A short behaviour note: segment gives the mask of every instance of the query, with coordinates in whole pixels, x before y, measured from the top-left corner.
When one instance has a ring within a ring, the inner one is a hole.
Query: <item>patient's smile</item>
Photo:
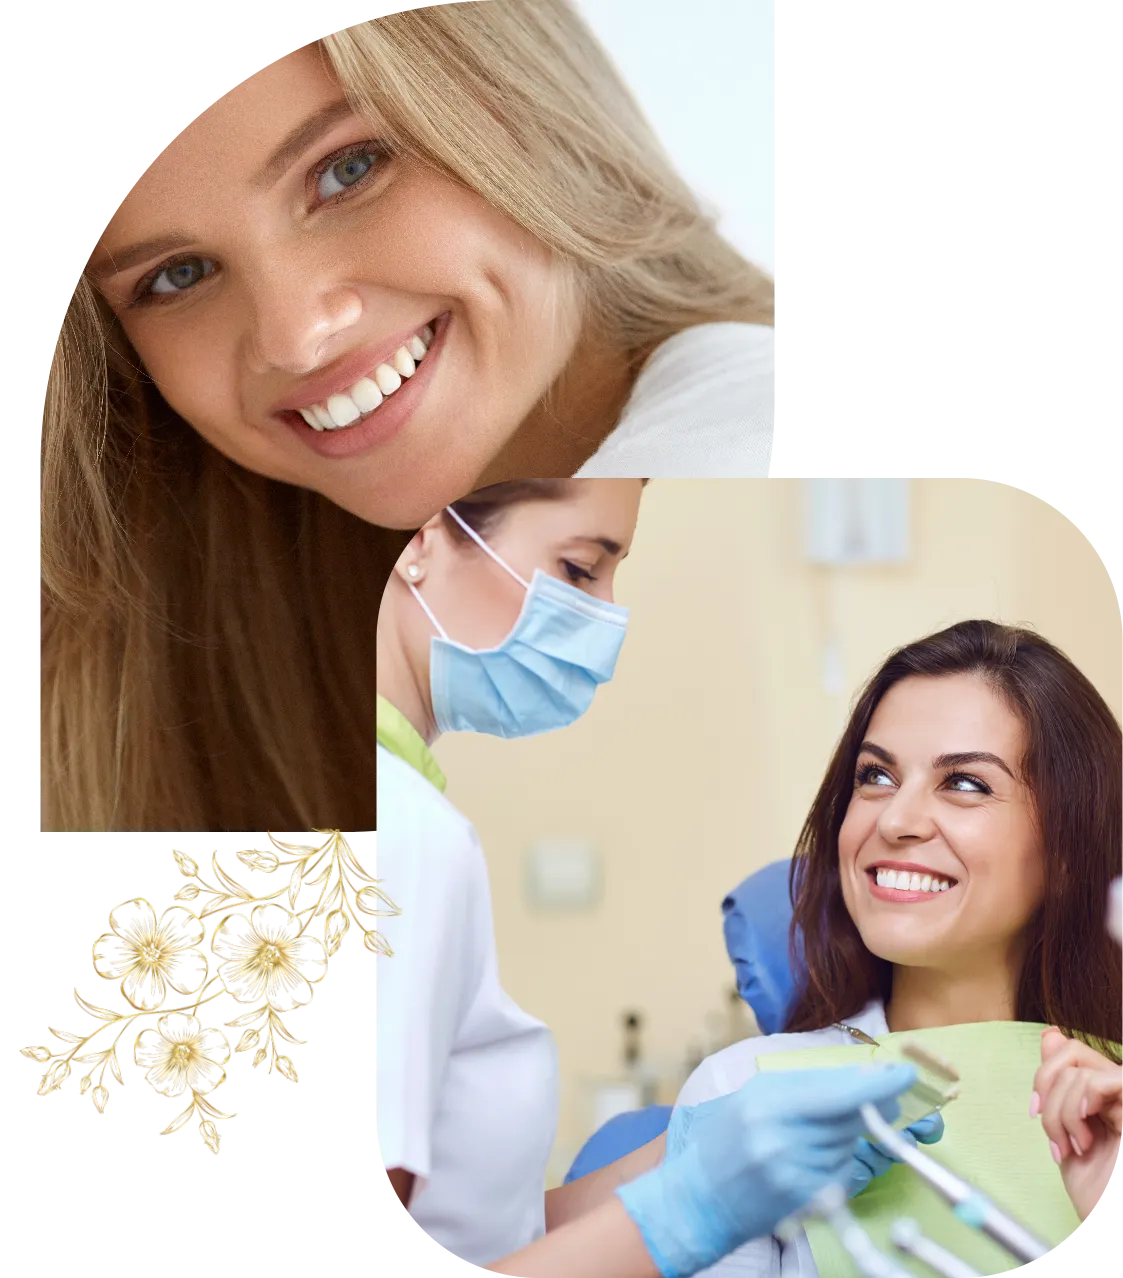
[[[880,900],[897,903],[912,903],[928,901],[953,889],[958,883],[958,879],[949,875],[943,875],[925,866],[910,862],[894,861],[881,861],[865,870],[870,886],[871,895]]]

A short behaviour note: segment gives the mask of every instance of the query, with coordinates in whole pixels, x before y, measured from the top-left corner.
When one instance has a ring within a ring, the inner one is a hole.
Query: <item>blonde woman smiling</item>
[[[609,61],[564,0],[489,0],[403,13],[344,30],[273,64],[230,92],[176,138],[131,191],[96,246],[63,325],[45,416],[45,469],[47,827],[260,827],[262,805],[283,823],[358,826],[356,774],[338,760],[371,751],[368,658],[342,676],[334,665],[368,638],[391,553],[371,526],[411,529],[480,484],[529,476],[766,475],[771,442],[771,283],[722,240],[668,162]],[[296,704],[301,746],[277,708]],[[204,793],[221,765],[221,802]],[[171,743],[186,723],[195,738],[189,748]]]

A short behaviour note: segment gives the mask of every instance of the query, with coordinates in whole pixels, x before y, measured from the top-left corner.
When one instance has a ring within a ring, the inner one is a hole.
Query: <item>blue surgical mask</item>
[[[471,538],[527,591],[524,604],[510,634],[495,648],[476,650],[452,640],[413,584],[411,590],[439,634],[430,641],[430,687],[434,718],[440,732],[469,731],[507,738],[527,736],[569,726],[589,708],[597,686],[611,679],[626,630],[628,609],[590,597],[578,588],[537,570],[529,584],[510,568],[451,507],[448,512]]]

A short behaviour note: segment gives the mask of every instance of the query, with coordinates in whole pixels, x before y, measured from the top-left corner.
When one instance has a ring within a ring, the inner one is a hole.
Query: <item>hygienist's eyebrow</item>
[[[620,556],[622,549],[621,543],[606,537],[592,536],[576,536],[571,541],[599,546],[613,556]]]
[[[353,114],[353,109],[347,101],[341,99],[326,106],[295,127],[272,153],[251,181],[258,187],[267,187],[276,182],[312,143],[341,119]]]
[[[998,756],[989,752],[974,751],[943,754],[933,759],[932,765],[936,770],[982,763],[988,763],[996,765],[1014,779],[1014,774],[1004,761]],[[863,741],[859,751],[871,754],[892,766],[896,765],[897,759],[890,752],[870,741]]]

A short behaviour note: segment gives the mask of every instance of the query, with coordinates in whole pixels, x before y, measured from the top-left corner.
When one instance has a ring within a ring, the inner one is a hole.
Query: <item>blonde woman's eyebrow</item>
[[[353,114],[350,104],[341,99],[329,104],[309,117],[291,131],[272,153],[252,180],[255,185],[266,186],[278,180],[291,165],[314,141],[328,131],[341,119]],[[134,244],[116,252],[96,254],[87,265],[87,274],[100,283],[145,261],[186,248],[193,241],[185,232],[173,231],[162,236]]]
[[[338,121],[353,114],[352,106],[343,98],[320,109],[294,128],[275,149],[251,180],[254,186],[265,187],[273,185],[316,140],[331,129]]]

